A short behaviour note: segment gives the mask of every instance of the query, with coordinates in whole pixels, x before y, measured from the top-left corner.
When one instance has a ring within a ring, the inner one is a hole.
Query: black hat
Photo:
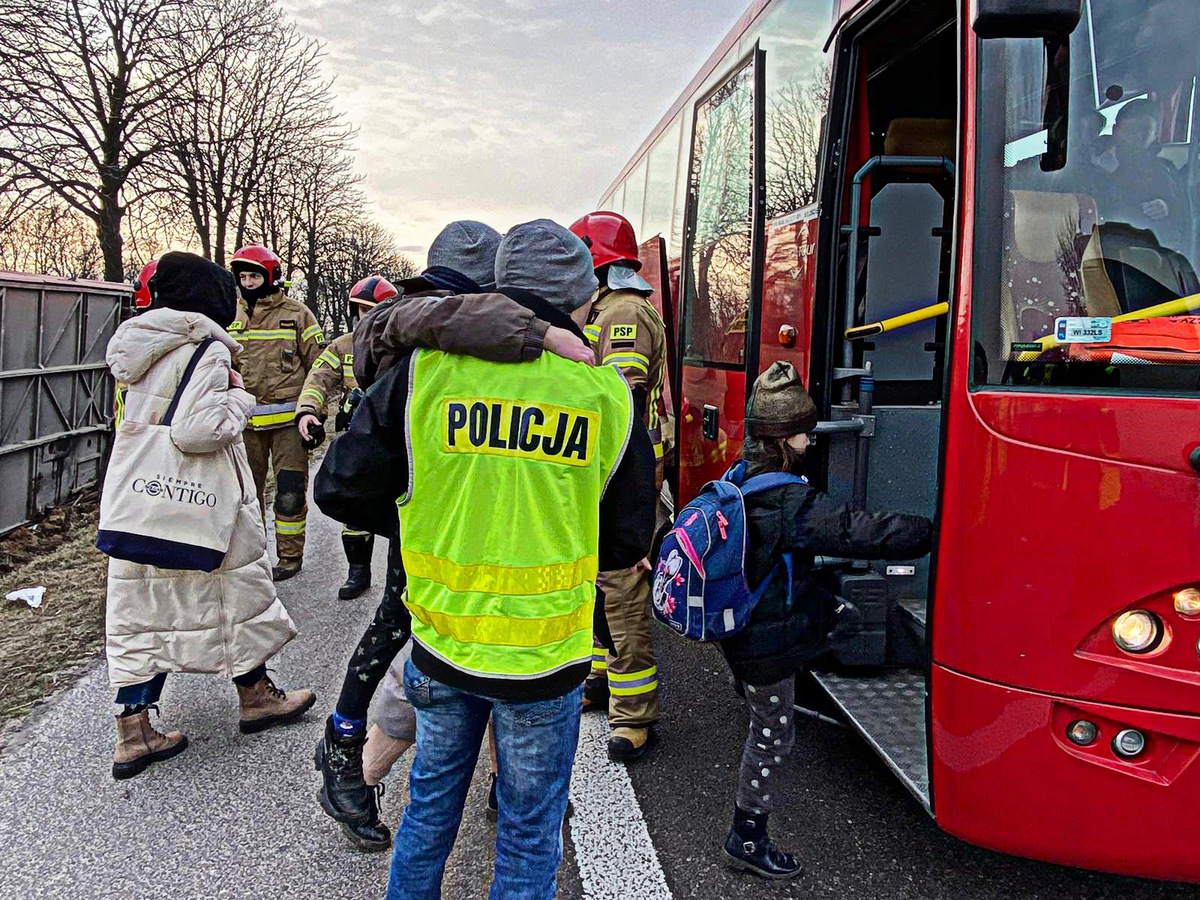
[[[237,316],[236,290],[234,276],[227,270],[195,254],[173,251],[161,257],[156,271],[150,282],[153,308],[167,308],[185,312],[195,312],[207,316],[222,328],[227,328]]]

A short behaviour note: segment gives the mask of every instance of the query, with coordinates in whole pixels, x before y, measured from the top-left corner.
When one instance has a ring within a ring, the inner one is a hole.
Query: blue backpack
[[[693,641],[716,641],[736,634],[745,627],[755,606],[779,572],[786,570],[789,604],[792,590],[792,555],[787,553],[757,588],[751,591],[745,572],[747,534],[744,498],[787,484],[808,484],[805,478],[784,473],[767,473],[744,480],[745,462],[740,461],[719,480],[707,483],[698,496],[679,513],[674,527],[665,538],[656,564],[651,605],[655,618],[680,636]]]

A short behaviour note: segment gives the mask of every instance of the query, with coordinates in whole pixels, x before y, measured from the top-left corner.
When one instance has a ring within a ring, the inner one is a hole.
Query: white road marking
[[[610,762],[607,755],[607,741],[611,733],[605,715],[591,713],[582,717],[578,750],[572,777],[571,792],[576,813],[570,820],[571,838],[586,900],[671,900],[672,896],[627,772],[624,767]]]

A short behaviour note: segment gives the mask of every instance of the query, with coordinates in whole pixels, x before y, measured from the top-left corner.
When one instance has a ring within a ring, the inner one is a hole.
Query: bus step
[[[911,633],[917,638],[920,645],[924,646],[927,628],[926,623],[926,601],[922,599],[901,599],[899,603],[899,610],[904,623]]]
[[[926,742],[925,711],[925,675],[920,671],[894,670],[868,676],[843,675],[828,673],[813,673],[814,680],[830,697],[855,730],[861,734],[927,811],[931,812]]]

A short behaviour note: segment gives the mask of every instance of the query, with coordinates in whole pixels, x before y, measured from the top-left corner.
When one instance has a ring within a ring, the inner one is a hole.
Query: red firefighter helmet
[[[158,260],[152,260],[142,268],[134,285],[134,305],[136,309],[143,310],[150,307],[153,299],[150,290],[150,281],[157,270]]]
[[[641,268],[637,241],[632,224],[620,214],[609,211],[597,211],[584,216],[571,226],[570,230],[590,247],[595,269],[611,263],[623,263],[636,272]]]
[[[271,250],[260,244],[252,244],[239,249],[234,255],[230,262],[230,269],[235,275],[247,270],[256,271],[264,275],[268,284],[278,288],[283,288],[282,263],[279,257]]]
[[[358,304],[367,308],[372,308],[385,301],[399,295],[398,290],[386,279],[378,275],[371,275],[360,280],[351,289],[348,300],[351,304]]]

